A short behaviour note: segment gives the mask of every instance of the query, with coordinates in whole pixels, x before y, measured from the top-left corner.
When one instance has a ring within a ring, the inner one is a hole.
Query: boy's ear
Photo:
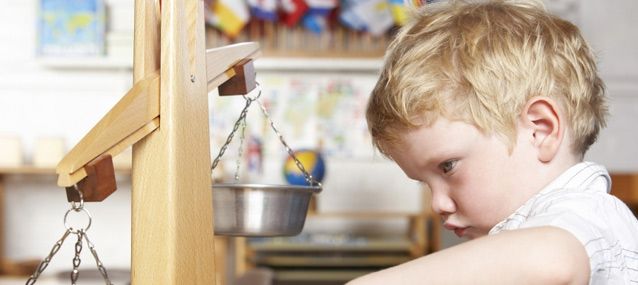
[[[555,157],[558,152],[563,139],[564,131],[564,124],[562,120],[563,117],[557,103],[551,99],[546,97],[533,97],[527,103],[522,113],[522,117],[525,125],[529,127],[532,134],[532,142],[538,151],[538,159],[542,162],[549,162]]]

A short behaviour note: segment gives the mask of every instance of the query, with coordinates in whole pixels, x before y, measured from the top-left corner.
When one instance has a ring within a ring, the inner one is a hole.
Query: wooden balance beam
[[[208,97],[207,92],[224,84],[232,90],[237,85],[248,91],[255,86],[251,60],[259,54],[257,43],[247,43],[205,50],[204,1],[154,0],[135,0],[134,86],[63,159],[57,168],[59,186],[68,187],[76,185],[85,193],[92,191],[114,191],[115,183],[109,168],[113,165],[104,159],[116,155],[129,146],[133,145],[132,184],[132,254],[132,284],[215,284],[214,235],[212,200]],[[98,193],[101,200],[110,194]]]

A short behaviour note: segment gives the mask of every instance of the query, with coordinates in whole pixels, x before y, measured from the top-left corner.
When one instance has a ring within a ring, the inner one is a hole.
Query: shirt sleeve
[[[520,227],[525,228],[544,226],[553,226],[564,229],[576,237],[583,245],[589,257],[590,269],[590,284],[617,284],[609,282],[613,275],[608,273],[616,268],[623,268],[621,255],[623,250],[610,227],[610,223],[616,219],[614,208],[610,209],[609,201],[604,197],[593,197],[589,194],[575,193],[554,197],[549,197],[538,204],[536,209]]]

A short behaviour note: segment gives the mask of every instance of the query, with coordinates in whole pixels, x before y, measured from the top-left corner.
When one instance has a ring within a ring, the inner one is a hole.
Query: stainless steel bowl
[[[287,236],[299,234],[303,228],[305,221],[309,202],[313,194],[321,192],[322,188],[318,186],[265,185],[265,184],[224,184],[213,184],[214,229],[216,235],[243,236]]]

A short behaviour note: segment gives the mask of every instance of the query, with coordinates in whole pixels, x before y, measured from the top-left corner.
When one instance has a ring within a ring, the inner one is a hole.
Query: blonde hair
[[[411,21],[400,30],[388,49],[382,72],[369,100],[366,116],[374,145],[384,154],[384,149],[399,141],[401,134],[408,130],[431,124],[440,116],[473,124],[483,132],[501,135],[512,149],[515,141],[517,119],[527,101],[533,96],[544,96],[555,99],[565,113],[573,143],[573,152],[582,155],[595,140],[600,129],[605,126],[606,107],[603,82],[598,76],[593,54],[576,26],[548,13],[536,2],[495,1],[480,3],[455,2],[427,6],[413,13]]]

